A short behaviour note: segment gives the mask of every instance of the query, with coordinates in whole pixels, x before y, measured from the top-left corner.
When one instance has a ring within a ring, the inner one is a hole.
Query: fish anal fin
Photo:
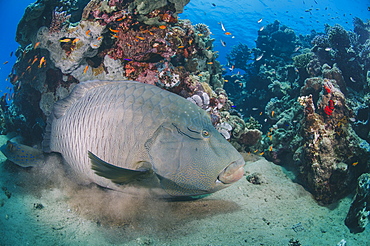
[[[108,179],[117,184],[125,184],[142,179],[148,177],[148,175],[152,174],[152,170],[148,166],[147,162],[141,162],[136,165],[140,165],[140,168],[135,170],[129,169],[124,168],[113,165],[104,161],[92,153],[93,152],[88,151],[88,155],[91,160],[92,168],[96,174],[100,176]]]

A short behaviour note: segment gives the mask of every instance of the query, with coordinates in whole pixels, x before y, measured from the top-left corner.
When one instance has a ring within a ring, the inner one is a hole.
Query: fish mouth
[[[216,183],[229,184],[231,184],[239,180],[243,177],[244,173],[244,167],[245,163],[243,158],[233,162],[230,164],[225,168],[223,170],[219,175],[217,179]]]

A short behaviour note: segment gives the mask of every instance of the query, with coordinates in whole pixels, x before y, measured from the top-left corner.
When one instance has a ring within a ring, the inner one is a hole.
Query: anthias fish
[[[164,191],[171,196],[193,196],[211,193],[226,187],[240,179],[244,172],[244,161],[242,157],[232,146],[212,125],[209,115],[203,110],[184,98],[152,85],[129,81],[89,81],[77,85],[69,96],[55,104],[43,145],[46,152],[59,152],[80,180],[89,183],[93,182],[103,187],[120,190],[127,184],[149,187],[156,191]]]

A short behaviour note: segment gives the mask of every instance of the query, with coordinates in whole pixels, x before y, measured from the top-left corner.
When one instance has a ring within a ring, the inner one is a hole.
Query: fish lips
[[[231,184],[239,180],[243,177],[244,173],[244,167],[245,163],[243,158],[240,159],[231,163],[225,168],[224,168],[218,176],[217,179],[216,183],[226,185]]]

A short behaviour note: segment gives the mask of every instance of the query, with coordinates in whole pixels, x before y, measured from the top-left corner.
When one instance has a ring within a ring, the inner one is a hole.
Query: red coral
[[[331,91],[331,89],[327,86],[325,85],[324,87],[325,91],[329,94]]]
[[[334,102],[333,100],[329,100],[328,104],[329,105],[325,106],[324,111],[327,115],[332,115],[334,108]]]
[[[332,115],[333,112],[332,108],[331,110],[329,106],[325,106],[324,111],[327,115]]]

